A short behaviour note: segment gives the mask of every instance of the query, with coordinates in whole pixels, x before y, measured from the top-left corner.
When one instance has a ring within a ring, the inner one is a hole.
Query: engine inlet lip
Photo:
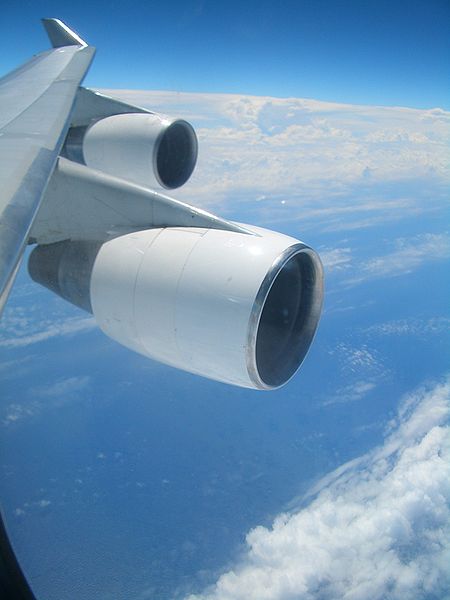
[[[160,132],[156,140],[154,147],[152,160],[153,164],[153,172],[158,183],[163,189],[174,189],[183,185],[188,181],[193,172],[197,162],[198,154],[198,140],[194,129],[191,124],[183,119],[176,119],[170,121],[167,127]],[[160,175],[158,165],[159,156],[161,144],[164,138],[171,129],[181,126],[188,135],[192,150],[189,159],[189,163],[185,169],[185,176],[175,185],[168,184]]]
[[[316,333],[321,313],[323,301],[323,268],[318,254],[308,246],[302,243],[298,243],[289,247],[276,258],[262,282],[255,299],[250,317],[247,339],[246,358],[248,375],[256,388],[262,390],[271,390],[279,388],[286,384],[297,372],[307,354]],[[313,289],[310,291],[311,301],[304,325],[301,330],[305,337],[305,349],[294,369],[281,381],[275,384],[267,383],[261,375],[258,368],[256,351],[259,328],[264,306],[274,283],[278,276],[289,261],[299,254],[306,254],[310,260],[314,275]]]

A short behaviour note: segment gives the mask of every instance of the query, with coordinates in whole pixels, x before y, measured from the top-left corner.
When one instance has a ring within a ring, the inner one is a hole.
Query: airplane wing
[[[58,19],[44,19],[44,25],[54,48],[39,54],[0,80],[0,309],[4,306],[18,268],[32,226],[67,133],[78,88],[88,69],[96,49],[87,44]]]

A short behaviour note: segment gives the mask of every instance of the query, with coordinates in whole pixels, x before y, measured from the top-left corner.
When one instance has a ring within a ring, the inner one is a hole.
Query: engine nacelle
[[[115,238],[99,247],[95,244],[66,242],[36,248],[30,258],[29,268],[32,278],[82,307],[91,309],[101,329],[110,337],[141,354],[175,367],[213,379],[249,388],[274,389],[286,383],[298,369],[310,346],[319,321],[323,296],[323,275],[320,260],[313,250],[294,238],[249,226],[255,235],[211,229],[189,228],[171,228],[147,230]]]
[[[129,113],[110,116],[97,121],[86,128],[77,128],[70,130],[66,142],[65,151],[68,158],[82,162],[88,166],[147,187],[160,186],[167,189],[173,189],[181,186],[189,179],[196,165],[198,147],[197,138],[194,130],[188,122],[153,113]]]

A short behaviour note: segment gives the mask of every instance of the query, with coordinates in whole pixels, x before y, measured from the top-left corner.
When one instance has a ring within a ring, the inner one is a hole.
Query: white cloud
[[[344,374],[349,375],[353,373],[361,373],[361,369],[366,374],[378,375],[385,371],[381,361],[377,354],[376,350],[372,349],[365,345],[354,347],[344,343],[339,343],[328,351],[330,355],[335,355],[339,363]]]
[[[190,600],[322,600],[340,598],[344,600],[413,600],[430,597],[443,598],[448,592],[450,580],[450,440],[448,422],[450,410],[450,382],[411,395],[403,402],[397,419],[391,423],[382,446],[338,469],[315,486],[304,500],[310,504],[293,514],[282,514],[276,518],[271,528],[256,527],[246,536],[247,552],[235,567],[222,575],[214,585],[201,594],[188,596]]]
[[[410,273],[426,263],[431,262],[448,259],[450,256],[450,236],[446,233],[439,234],[429,233],[424,233],[411,238],[400,238],[394,241],[395,247],[393,251],[384,255],[372,258],[358,266],[358,272],[356,276],[346,281],[347,284],[356,284],[369,279],[375,279],[402,275]]]
[[[32,501],[26,502],[20,507],[15,508],[13,512],[14,516],[21,518],[27,515],[35,513],[36,509],[40,510],[48,508],[52,504],[51,500],[43,498],[36,501]]]
[[[336,391],[336,394],[330,397],[322,403],[322,406],[327,406],[331,405],[358,401],[362,399],[376,388],[377,384],[377,379],[376,378],[369,380],[363,380],[357,381]]]
[[[51,501],[46,499],[41,499],[41,500],[37,502],[37,504],[40,508],[44,508],[50,505],[51,503]]]
[[[375,350],[370,348],[366,344],[359,347],[353,347],[341,342],[329,350],[329,354],[335,356],[335,360],[339,363],[340,368],[345,377],[347,384],[326,397],[321,404],[323,407],[338,404],[360,401],[373,391],[379,383],[386,379],[390,372],[385,366]]]
[[[33,389],[33,395],[58,398],[56,397],[65,397],[80,392],[89,385],[91,378],[88,376],[76,376],[58,380],[58,381],[48,386]]]
[[[334,271],[341,270],[347,268],[352,259],[351,254],[351,248],[336,248],[334,249],[327,249],[320,252],[320,256],[324,267],[326,271]]]
[[[450,332],[450,318],[446,317],[432,317],[432,318],[420,320],[418,319],[405,319],[393,320],[371,326],[363,331],[366,333],[385,336],[394,335],[411,335],[420,337],[437,334],[446,333]]]
[[[0,337],[0,347],[11,348],[24,347],[38,343],[54,337],[71,335],[88,331],[92,329],[96,326],[95,320],[91,317],[83,317],[67,318],[61,321],[48,321],[44,323],[33,321],[30,317],[12,318],[6,318],[7,326],[8,330]]]
[[[448,151],[450,132],[450,112],[338,104],[303,99],[259,97],[219,94],[203,94],[114,90],[104,91],[154,110],[184,117],[194,123],[200,140],[198,166],[190,182],[175,193],[179,199],[214,209],[224,201],[251,202],[262,194],[293,200],[299,216],[304,219],[304,211],[318,209],[317,198],[326,200],[325,208],[349,211],[350,218],[342,222],[334,222],[334,227],[352,227],[353,209],[366,210],[368,219],[359,218],[359,227],[373,226],[370,220],[374,209],[374,199],[358,193],[350,198],[348,193],[360,190],[361,186],[391,183],[422,178],[429,183],[444,184],[449,182],[450,158]],[[376,202],[383,204],[382,213],[374,215],[380,220],[394,220],[411,212],[434,210],[443,201],[429,193],[427,203],[417,202],[413,192],[409,198],[402,198],[403,207],[395,208],[395,200],[382,193]],[[295,216],[291,205],[289,218]],[[386,208],[394,200],[394,206]]]
[[[12,360],[4,361],[0,362],[0,373],[3,379],[10,377],[15,377],[17,373],[17,370],[25,365],[29,365],[33,360],[33,356],[25,356],[20,358]]]
[[[91,378],[83,375],[64,378],[57,381],[47,386],[43,386],[31,388],[19,401],[4,405],[0,414],[1,421],[7,426],[17,422],[29,418],[34,417],[49,409],[56,409],[86,397],[86,392],[91,382]]]

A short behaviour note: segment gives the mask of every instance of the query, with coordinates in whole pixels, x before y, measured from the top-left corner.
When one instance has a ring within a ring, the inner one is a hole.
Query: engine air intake
[[[256,340],[251,340],[250,346],[254,352],[250,366],[259,387],[273,388],[281,386],[291,378],[300,366],[309,348],[317,326],[318,319],[317,302],[321,300],[319,291],[320,281],[320,273],[314,256],[310,249],[303,247],[299,250],[289,249],[287,257],[281,257],[264,281],[256,298],[254,312],[254,320],[260,319],[256,327],[250,335],[256,335]]]
[[[157,176],[162,186],[168,189],[173,189],[182,186],[189,178],[195,166],[197,155],[197,142],[195,134],[192,128],[187,122],[181,121],[176,121],[169,126],[163,133],[160,138],[156,153],[156,170]]]

